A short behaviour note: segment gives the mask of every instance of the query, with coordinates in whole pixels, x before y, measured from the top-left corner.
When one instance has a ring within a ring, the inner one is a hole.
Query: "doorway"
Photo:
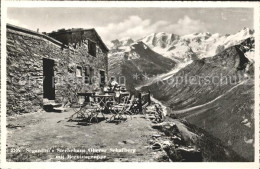
[[[55,92],[54,69],[54,60],[44,58],[43,61],[43,98],[46,98],[50,100],[55,100]]]

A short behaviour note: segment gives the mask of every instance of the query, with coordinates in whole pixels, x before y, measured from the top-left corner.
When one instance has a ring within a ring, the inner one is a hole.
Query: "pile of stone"
[[[157,103],[153,104],[151,105],[153,106],[148,106],[146,109],[146,118],[150,119],[153,123],[159,123],[163,122],[164,118],[163,110],[161,105]]]
[[[161,123],[153,124],[152,127],[153,128],[157,129],[163,133],[164,134],[157,134],[153,135],[151,140],[148,142],[152,145],[151,146],[154,151],[165,151],[171,161],[176,161],[195,162],[199,162],[203,160],[201,150],[194,145],[191,145],[184,140],[182,135],[177,126],[174,122],[163,122]]]

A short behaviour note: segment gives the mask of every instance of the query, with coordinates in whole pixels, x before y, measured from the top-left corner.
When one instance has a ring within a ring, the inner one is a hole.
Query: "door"
[[[44,58],[43,61],[43,97],[48,99],[51,100],[55,100],[55,91],[54,74],[54,60]]]

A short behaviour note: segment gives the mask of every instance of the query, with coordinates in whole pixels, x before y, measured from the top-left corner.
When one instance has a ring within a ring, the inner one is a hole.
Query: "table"
[[[95,98],[99,98],[101,103],[102,102],[105,104],[109,99],[111,102],[111,99],[114,99],[114,95],[104,94],[105,95],[101,94],[103,95],[94,95],[91,97]]]
[[[120,95],[125,96],[129,96],[131,94],[128,92],[120,92]]]
[[[104,93],[113,94],[116,92],[114,91],[104,91]]]
[[[77,93],[77,96],[84,96],[84,102],[90,102],[89,97],[93,96],[95,94],[91,92],[86,92],[84,93]]]
[[[94,98],[98,98],[100,99],[99,103],[103,105],[100,105],[104,107],[104,111],[107,113],[111,113],[110,112],[109,108],[110,104],[108,104],[110,100],[110,103],[114,101],[114,97],[115,97],[114,95],[104,94],[105,95],[101,94],[103,95],[95,95],[91,96]]]

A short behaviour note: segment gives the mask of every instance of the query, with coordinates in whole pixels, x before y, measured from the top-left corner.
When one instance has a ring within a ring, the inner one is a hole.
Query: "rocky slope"
[[[148,77],[152,77],[154,75],[165,73],[169,71],[174,67],[176,63],[172,60],[164,57],[150,49],[147,45],[142,42],[138,42],[131,45],[127,49],[123,47],[118,47],[114,50],[113,54],[110,54],[109,59],[109,76],[115,76],[119,82],[122,78],[126,78],[126,87],[130,90],[134,90],[135,86],[143,81]]]
[[[174,66],[170,67],[158,64],[156,69],[157,71],[159,66],[161,71],[150,73],[149,76],[150,78],[145,80],[141,79],[133,85],[137,85],[137,88],[143,85],[147,85],[152,83],[152,81],[168,77],[174,74],[184,67],[196,60],[213,56],[232,46],[237,45],[241,43],[248,38],[253,37],[255,31],[245,28],[235,34],[231,35],[221,35],[217,33],[213,34],[208,33],[199,33],[181,36],[174,34],[166,33],[162,32],[158,33],[154,33],[145,37],[135,41],[129,37],[118,40],[118,39],[111,41],[112,45],[110,49],[109,59],[110,71],[110,75],[119,76],[123,75],[122,70],[125,66],[121,63],[126,63],[123,61],[132,60],[127,62],[138,62],[141,57],[146,56],[146,60],[152,55],[162,56],[170,59],[174,61]],[[248,58],[250,62],[254,62],[253,60],[254,52],[249,50],[245,55]],[[141,70],[142,66],[133,67],[137,69],[134,73],[144,73],[148,70]],[[153,72],[154,67],[150,65],[150,68]],[[141,59],[143,64],[147,62]],[[129,67],[131,72],[133,68]],[[156,59],[152,60],[157,63]],[[165,71],[167,73],[160,74]],[[156,76],[152,78],[152,76]]]
[[[154,91],[163,89],[164,92],[159,94],[154,93],[154,96],[160,100],[165,101],[169,101],[170,97],[170,106],[173,106],[178,109],[190,107],[205,103],[206,101],[211,100],[217,95],[221,95],[244,79],[253,76],[253,64],[245,57],[245,53],[252,52],[254,45],[254,38],[249,38],[239,45],[233,46],[225,50],[217,55],[213,57],[196,60],[187,66],[183,68],[174,75],[154,82],[154,83],[148,87]],[[197,100],[191,99],[192,93],[190,88],[198,90],[195,96],[197,97],[201,95],[202,96],[206,96]],[[217,90],[215,91],[211,89],[218,87],[226,90]],[[177,97],[178,95],[184,98]],[[170,92],[174,90],[174,93]]]
[[[224,162],[243,162],[247,160],[242,157],[231,149],[229,146],[225,146],[223,142],[204,130],[182,120],[174,119],[170,118],[166,118],[163,123],[156,124],[152,126],[152,127],[164,132],[165,136],[156,139],[158,144],[163,147],[163,149],[167,154],[171,161],[180,162]]]
[[[196,126],[209,133],[213,136],[221,140],[225,145],[239,154],[247,161],[254,161],[254,42],[253,31],[246,28],[233,35],[227,35],[223,36],[218,34],[203,33],[180,36],[172,34],[160,33],[156,33],[141,39],[137,42],[127,39],[123,42],[117,43],[117,46],[111,50],[112,52],[109,58],[109,62],[111,66],[112,74],[119,74],[125,76],[127,81],[131,82],[128,87],[146,91],[150,90],[153,96],[167,106],[172,109],[171,116],[185,119],[189,123]],[[141,77],[137,80],[131,76],[136,73],[143,73],[149,72],[148,78]],[[171,58],[165,62],[164,58]],[[169,62],[172,64],[165,64]],[[159,75],[154,77],[152,75]]]
[[[226,145],[231,147],[238,153],[251,162],[254,156],[254,126],[254,69],[253,63],[244,55],[254,52],[254,38],[248,38],[239,45],[232,46],[212,57],[196,60],[172,76],[166,78],[149,85],[142,88],[142,90],[150,90],[154,97],[159,100],[172,109],[172,115],[184,118],[189,122],[204,129],[223,141]]]

